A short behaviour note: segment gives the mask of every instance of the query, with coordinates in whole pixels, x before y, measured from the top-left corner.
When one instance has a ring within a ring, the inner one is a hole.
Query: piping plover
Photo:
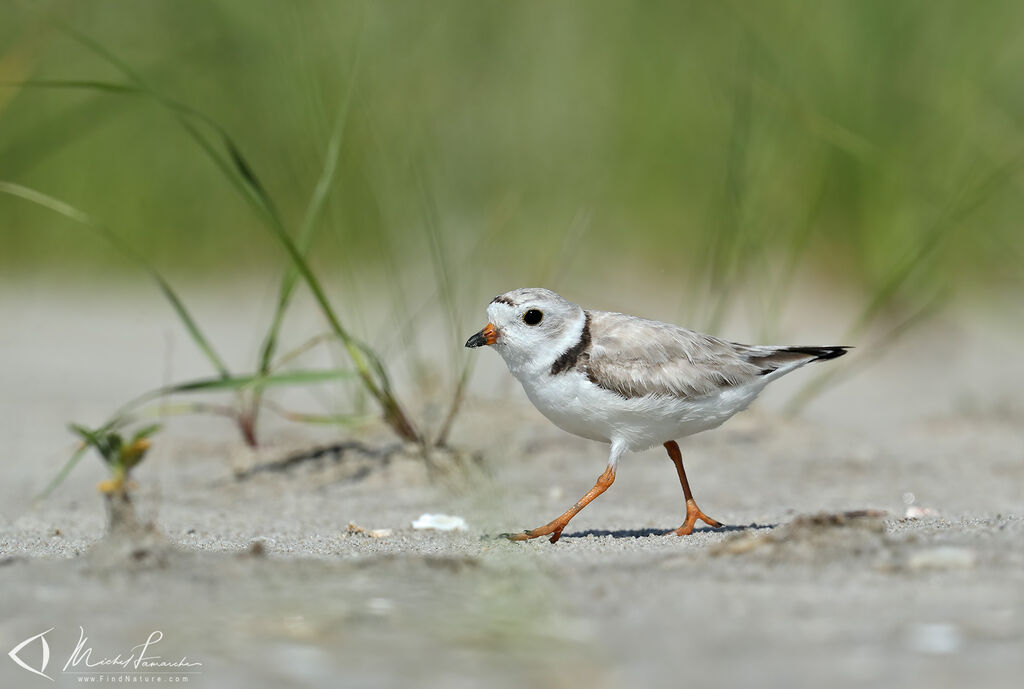
[[[575,435],[611,444],[607,467],[593,488],[563,514],[542,527],[507,536],[514,541],[547,536],[555,543],[570,520],[584,507],[613,484],[618,461],[626,452],[641,451],[662,443],[676,467],[686,503],[686,522],[672,533],[680,536],[690,534],[698,518],[715,528],[723,525],[701,512],[692,496],[676,439],[717,427],[748,406],[767,384],[808,363],[843,356],[849,347],[770,346],[738,344],[670,324],[612,312],[589,311],[544,288],[520,288],[495,297],[486,310],[490,322],[466,342],[466,347],[494,346],[535,407],[557,426]]]

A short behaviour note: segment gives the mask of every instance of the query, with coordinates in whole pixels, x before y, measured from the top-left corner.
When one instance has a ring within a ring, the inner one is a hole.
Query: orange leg
[[[669,441],[663,444],[676,467],[686,503],[686,519],[683,525],[676,530],[667,532],[666,535],[673,533],[679,536],[688,535],[692,533],[695,523],[699,519],[713,527],[718,528],[723,527],[721,523],[705,515],[698,507],[693,498],[684,469],[680,450],[678,444],[674,441]]]
[[[569,509],[560,516],[543,526],[516,534],[504,534],[509,540],[520,541],[531,539],[551,534],[550,542],[554,543],[558,541],[563,530],[570,520],[587,505],[611,486],[615,478],[615,467],[610,465],[599,478],[595,486],[582,497]]]

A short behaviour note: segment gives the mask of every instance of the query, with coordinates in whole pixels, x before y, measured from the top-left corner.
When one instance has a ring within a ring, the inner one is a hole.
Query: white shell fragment
[[[443,514],[437,514],[425,513],[411,523],[414,529],[428,529],[444,531],[461,530],[466,530],[468,527],[466,522],[462,517]]]

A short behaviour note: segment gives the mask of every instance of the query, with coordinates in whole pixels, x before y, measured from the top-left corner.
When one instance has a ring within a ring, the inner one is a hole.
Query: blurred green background
[[[848,2],[271,2],[240,0],[6,2],[0,35],[0,179],[40,189],[102,219],[167,271],[229,277],[283,264],[283,254],[250,209],[162,108],[142,98],[78,90],[12,86],[22,80],[91,79],[124,82],[123,77],[59,28],[64,21],[124,59],[160,91],[213,117],[237,140],[292,228],[297,226],[324,159],[332,124],[351,79],[356,81],[337,179],[313,253],[318,267],[335,270],[378,263],[391,269],[423,260],[424,228],[432,215],[459,271],[492,266],[521,283],[544,281],[568,269],[579,275],[678,273],[678,282],[724,304],[735,280],[783,291],[798,270],[843,282],[889,302],[922,300],[939,289],[981,292],[1020,286],[1024,253],[1022,167],[1024,160],[1024,4],[1017,2],[866,1]],[[0,269],[7,275],[44,271],[109,275],[132,269],[107,246],[60,217],[16,199],[2,197]]]

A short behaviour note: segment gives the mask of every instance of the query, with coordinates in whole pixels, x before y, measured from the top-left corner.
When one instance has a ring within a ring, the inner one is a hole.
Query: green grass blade
[[[147,259],[122,240],[101,222],[79,209],[33,189],[0,180],[0,192],[21,198],[57,213],[88,227],[129,258],[132,262],[146,271],[157,284],[161,291],[172,306],[194,342],[221,376],[226,377],[230,375],[228,368],[199,327],[184,304],[165,279]]]
[[[421,166],[417,166],[417,183],[434,271],[434,277],[449,324],[450,332],[451,367],[454,376],[453,389],[448,411],[443,420],[433,444],[437,446],[445,445],[464,398],[465,388],[478,357],[466,356],[461,345],[464,332],[456,298],[456,291],[451,279],[452,272],[449,258],[449,254],[439,227],[438,213],[434,197],[429,191],[426,176]]]
[[[139,79],[134,86],[120,83],[97,80],[30,80],[13,84],[21,87],[87,90],[110,94],[150,98],[170,111],[190,136],[208,156],[247,202],[268,219],[276,219],[277,213],[271,200],[249,163],[244,157],[236,143],[218,123],[199,111],[156,92]],[[228,154],[221,153],[190,120],[199,121],[214,132]],[[130,78],[137,80],[133,73],[128,72]]]
[[[269,401],[265,403],[268,409],[282,418],[289,421],[317,425],[334,425],[348,427],[364,425],[376,417],[362,414],[315,414],[291,411]]]
[[[472,374],[473,368],[471,364],[467,364],[462,367],[461,373],[455,386],[449,406],[448,411],[442,423],[435,439],[433,445],[437,447],[446,447],[455,420],[460,410],[465,398],[465,393],[468,382]]]
[[[345,329],[330,302],[322,285],[292,237],[279,224],[271,224],[270,229],[284,247],[299,273],[305,281],[332,330],[342,342],[364,386],[382,407],[386,421],[399,436],[406,440],[419,442],[421,438],[392,392],[389,378],[381,361],[369,348],[361,344]]]
[[[67,426],[72,432],[81,437],[85,443],[95,446],[99,444],[99,437],[98,433],[79,424],[71,423]]]
[[[366,423],[371,419],[377,419],[376,415],[369,417],[365,415],[347,415],[343,414],[333,415],[311,414],[307,413],[286,411],[280,415],[288,421],[313,425],[329,425],[347,427],[352,427],[362,425]]]
[[[136,431],[132,436],[130,442],[133,443],[146,438],[158,432],[162,427],[162,425],[158,423],[150,424]]]
[[[153,418],[163,418],[169,416],[202,414],[237,419],[238,413],[235,407],[195,402],[172,404],[162,402],[154,408],[146,408],[133,413],[129,416],[123,417],[129,421],[135,421]]]
[[[138,414],[135,410],[143,405],[163,397],[177,394],[228,391],[239,391],[247,389],[261,389],[269,387],[300,386],[354,378],[357,374],[352,371],[340,369],[328,369],[326,370],[302,370],[271,374],[230,375],[213,378],[202,378],[156,388],[140,395],[121,406],[113,415],[107,427],[125,424]],[[217,411],[229,417],[238,417],[237,411],[226,408]]]
[[[271,365],[268,369],[273,370],[280,369],[291,362],[297,359],[320,344],[336,339],[334,333],[321,333],[307,340],[291,350],[284,353],[275,361]]]
[[[213,392],[227,390],[237,390],[249,388],[264,388],[290,386],[302,386],[339,380],[352,379],[357,375],[354,371],[343,369],[330,369],[326,370],[302,370],[279,373],[243,375],[232,376],[227,378],[203,378],[162,387],[150,397],[190,392]]]
[[[95,40],[66,24],[61,24],[61,28],[71,37],[124,74],[140,91],[168,109],[193,139],[249,203],[261,213],[268,222],[283,228],[283,224],[274,204],[255,174],[253,166],[241,155],[241,149],[222,127],[206,115],[166,97],[153,88],[126,63]],[[227,151],[227,156],[217,150],[189,119],[189,117],[197,119],[215,131]]]
[[[84,442],[79,444],[78,448],[67,461],[60,470],[41,492],[36,496],[35,500],[41,500],[47,498],[67,477],[86,453],[91,446]]]
[[[117,83],[100,80],[52,80],[39,79],[13,82],[0,82],[0,86],[24,88],[67,89],[100,91],[110,93],[128,95],[140,95],[144,92],[139,88]]]
[[[346,125],[357,78],[361,52],[361,39],[356,50],[356,57],[344,99],[337,115],[332,133],[327,148],[323,167],[304,215],[297,239],[298,249],[303,255],[307,255],[321,215],[335,178]],[[262,345],[259,369],[262,373],[267,373],[271,368],[272,360],[277,348],[279,332],[292,297],[299,273],[293,264],[289,264],[281,283],[272,322]]]

